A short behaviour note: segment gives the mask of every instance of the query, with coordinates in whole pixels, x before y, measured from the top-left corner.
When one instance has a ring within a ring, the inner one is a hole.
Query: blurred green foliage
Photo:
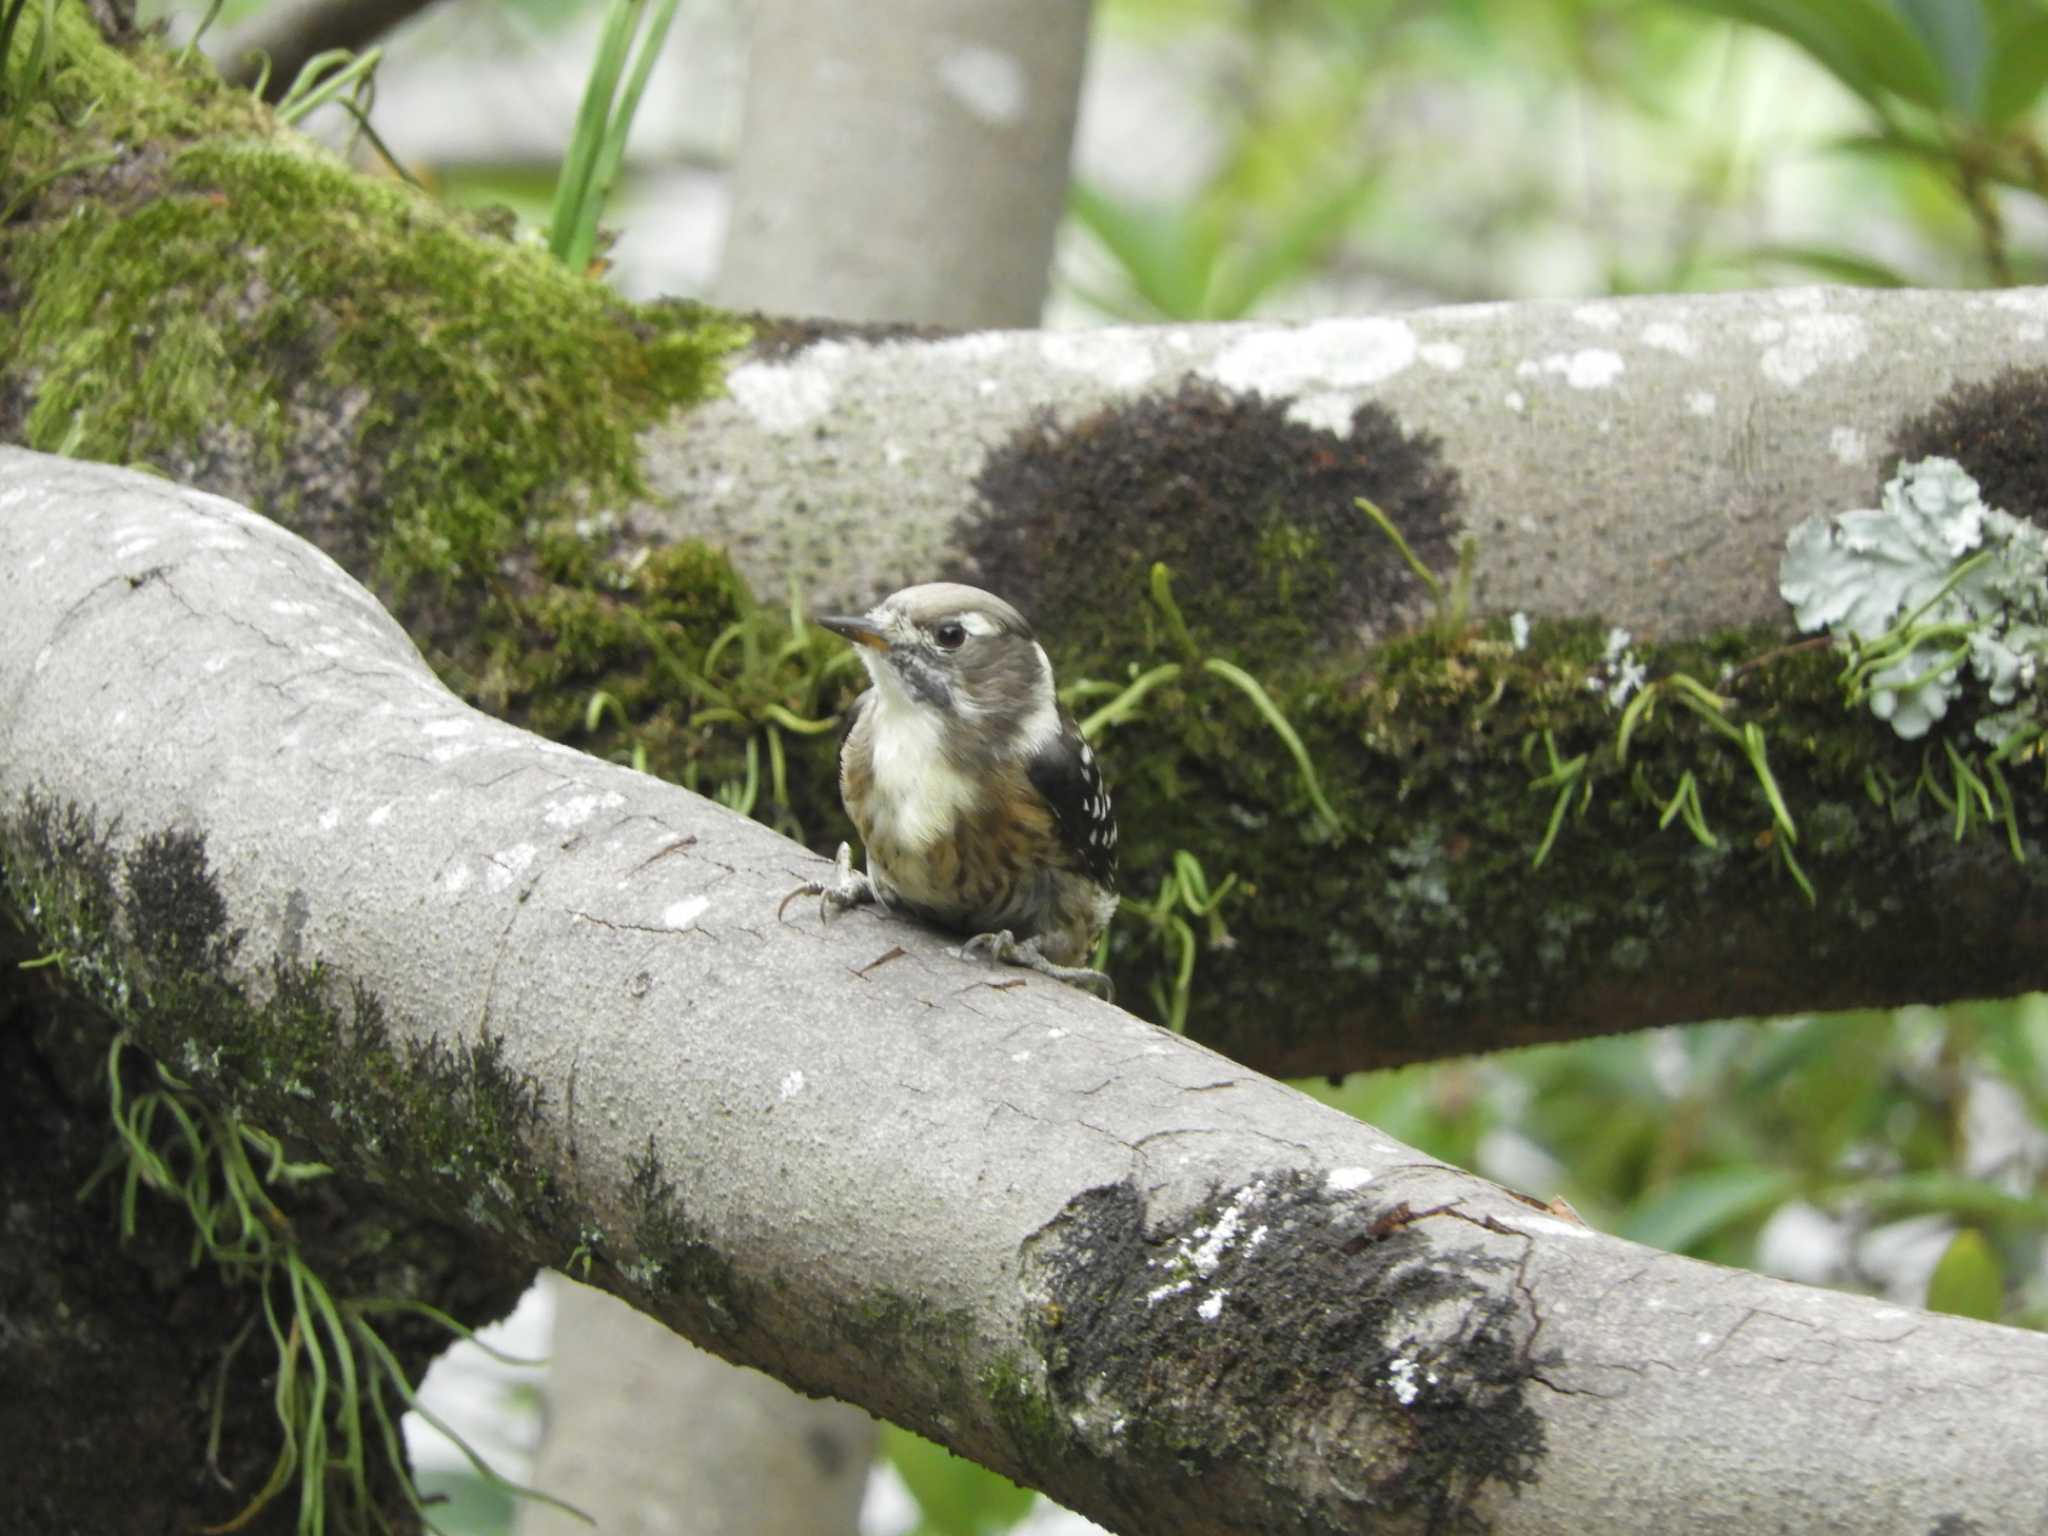
[[[2048,0],[1459,0],[1423,7],[1400,0],[1115,0],[1104,10],[1097,42],[1139,71],[1171,71],[1152,93],[1209,129],[1205,142],[1133,146],[1133,171],[1077,185],[1071,212],[1089,238],[1067,272],[1069,290],[1089,307],[1117,319],[1229,319],[1252,313],[1352,311],[1421,302],[1768,285],[1784,278],[1872,284],[1969,285],[2031,280],[2048,268],[2037,234],[2048,195],[2048,162],[2034,116],[2048,71]]]

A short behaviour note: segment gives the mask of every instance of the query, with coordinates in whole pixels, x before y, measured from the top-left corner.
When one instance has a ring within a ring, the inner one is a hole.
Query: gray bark
[[[276,958],[319,964],[334,988],[363,987],[404,1035],[454,1044],[488,1029],[543,1095],[533,1147],[555,1157],[568,1211],[478,1233],[478,1242],[561,1259],[580,1233],[605,1233],[596,1279],[723,1355],[906,1422],[1124,1532],[1337,1531],[1665,1532],[2015,1530],[2036,1528],[2048,1428],[2048,1339],[1709,1267],[1606,1237],[1491,1186],[1079,992],[962,963],[935,934],[865,911],[822,926],[812,905],[777,907],[822,862],[761,827],[681,790],[528,736],[447,695],[394,623],[325,556],[242,508],[146,476],[0,449],[0,813],[31,792],[90,810],[121,848],[168,828],[202,837],[228,925],[242,931],[232,977],[260,997]],[[203,1047],[179,1068],[249,1108],[303,1116],[290,1085],[211,1076]],[[363,1158],[400,1201],[446,1176]],[[135,968],[118,935],[87,962]]]
[[[1783,615],[1774,575],[1783,532],[1812,513],[1872,505],[1900,425],[1957,384],[2048,362],[2048,289],[1969,293],[1820,289],[1467,306],[1297,324],[1126,328],[1076,333],[983,334],[923,342],[833,341],[743,364],[730,377],[730,395],[648,440],[660,494],[648,512],[662,527],[728,544],[763,591],[782,592],[791,576],[822,605],[867,601],[955,562],[991,451],[1044,412],[1065,426],[1187,380],[1293,400],[1293,415],[1343,434],[1359,406],[1385,406],[1408,432],[1435,436],[1463,488],[1462,526],[1477,537],[1480,611],[1605,618],[1647,636],[1684,636]]]
[[[883,7],[839,4],[829,0],[762,0],[755,4],[745,114],[733,181],[733,209],[714,300],[724,306],[852,321],[915,322],[952,326],[1036,324],[1047,289],[1054,234],[1063,210],[1090,8],[1087,0],[906,0]]]

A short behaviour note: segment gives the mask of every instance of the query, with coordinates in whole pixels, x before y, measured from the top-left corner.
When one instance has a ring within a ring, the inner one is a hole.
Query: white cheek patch
[[[1022,723],[1019,740],[1020,755],[1030,756],[1059,738],[1062,729],[1054,687],[1053,669],[1042,646],[1034,642],[1033,647],[1040,673],[1031,708]]]

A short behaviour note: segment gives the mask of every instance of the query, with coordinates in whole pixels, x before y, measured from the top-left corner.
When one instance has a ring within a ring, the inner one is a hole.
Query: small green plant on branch
[[[1144,923],[1149,940],[1164,948],[1172,967],[1171,980],[1154,980],[1151,1000],[1165,1024],[1179,1034],[1184,1031],[1200,944],[1193,924],[1203,922],[1209,949],[1227,950],[1234,944],[1221,916],[1221,906],[1238,882],[1235,874],[1228,875],[1212,887],[1197,857],[1184,849],[1178,849],[1154,899],[1146,903],[1125,897],[1120,909]],[[1098,968],[1106,962],[1108,934],[1096,959]]]
[[[858,665],[856,656],[805,620],[793,590],[785,616],[757,605],[740,590],[742,613],[717,635],[694,666],[677,650],[657,622],[634,613],[659,672],[700,706],[687,719],[692,730],[727,727],[743,733],[744,778],[724,780],[711,790],[714,798],[745,815],[753,815],[760,800],[764,756],[772,816],[764,819],[787,835],[801,839],[802,831],[790,813],[785,733],[817,737],[837,727],[838,715],[823,711],[827,684],[834,675]],[[605,711],[597,695],[586,709],[586,725],[593,729]],[[684,775],[685,787],[700,789],[701,765],[692,761]],[[613,701],[623,724],[625,711]]]
[[[330,1176],[325,1164],[291,1161],[279,1139],[207,1101],[158,1063],[152,1087],[131,1094],[122,1080],[126,1033],[117,1034],[107,1054],[107,1081],[115,1142],[81,1198],[105,1178],[118,1177],[119,1227],[124,1241],[133,1238],[145,1190],[181,1204],[192,1224],[190,1264],[212,1263],[228,1283],[253,1287],[274,1358],[274,1403],[282,1441],[267,1479],[234,1518],[210,1530],[225,1533],[243,1530],[297,1482],[298,1503],[294,1529],[302,1536],[322,1536],[331,1529],[393,1529],[372,1494],[371,1479],[378,1457],[422,1524],[434,1528],[411,1476],[398,1421],[408,1408],[449,1437],[485,1480],[507,1493],[547,1503],[585,1520],[581,1512],[544,1493],[509,1482],[488,1466],[460,1435],[423,1405],[397,1356],[378,1329],[377,1319],[402,1315],[425,1320],[514,1364],[444,1312],[411,1298],[339,1298],[310,1260],[287,1213],[272,1195]],[[228,1346],[215,1378],[207,1458],[217,1468],[230,1367],[256,1329],[254,1316]]]
[[[1473,577],[1478,542],[1469,536],[1459,541],[1457,570],[1447,590],[1442,581],[1418,556],[1389,516],[1373,501],[1361,496],[1354,499],[1354,505],[1370,519],[1394,546],[1410,569],[1429,591],[1439,612],[1433,628],[1447,641],[1462,633],[1470,621]]]
[[[1123,687],[1087,679],[1067,691],[1069,701],[1110,693],[1114,696],[1079,722],[1082,734],[1092,740],[1101,732],[1134,718],[1146,694],[1197,671],[1221,679],[1246,697],[1293,758],[1305,792],[1325,834],[1333,841],[1343,835],[1343,822],[1325,796],[1307,750],[1298,733],[1258,679],[1226,659],[1205,654],[1192,635],[1171,591],[1171,572],[1162,561],[1151,566],[1150,595],[1165,624],[1169,636],[1186,661],[1162,663],[1144,671]]]
[[[1817,895],[1795,853],[1798,830],[1769,762],[1765,733],[1754,720],[1737,724],[1731,716],[1733,702],[1684,672],[1651,680],[1648,667],[1636,657],[1628,630],[1609,630],[1600,664],[1586,677],[1587,690],[1601,695],[1609,708],[1620,714],[1610,743],[1613,768],[1628,771],[1631,788],[1658,811],[1658,830],[1680,821],[1703,847],[1716,850],[1723,845],[1709,827],[1697,776],[1689,769],[1682,771],[1676,787],[1667,797],[1654,789],[1640,761],[1631,767],[1629,753],[1636,736],[1656,719],[1659,705],[1696,717],[1740,752],[1771,817],[1764,839],[1810,904]],[[1540,740],[1548,766],[1531,780],[1530,790],[1554,794],[1551,815],[1531,862],[1539,869],[1551,853],[1575,798],[1580,815],[1590,806],[1594,794],[1593,755],[1583,752],[1567,760],[1561,756],[1552,730],[1525,737],[1523,752],[1527,762]]]

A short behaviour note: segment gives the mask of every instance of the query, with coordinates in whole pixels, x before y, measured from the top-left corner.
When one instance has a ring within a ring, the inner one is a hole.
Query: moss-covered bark
[[[1333,1071],[1731,1013],[1986,994],[2039,983],[2030,946],[2014,941],[2041,908],[2029,848],[2039,836],[2038,765],[2008,765],[2011,811],[1962,791],[1942,747],[1907,746],[1841,706],[1828,661],[1758,632],[1636,652],[1651,681],[1681,672],[1727,694],[1729,722],[1759,729],[1783,814],[1744,753],[1673,695],[1620,751],[1597,614],[1513,647],[1503,627],[1436,628],[1368,650],[1356,635],[1431,611],[1425,588],[1354,502],[1382,506],[1426,565],[1447,569],[1464,519],[1456,471],[1433,441],[1367,406],[1342,434],[1301,424],[1279,403],[1201,385],[995,443],[956,538],[967,568],[1033,614],[1084,716],[1131,680],[1178,667],[1103,735],[1134,903],[1153,906],[1182,854],[1230,889],[1214,916],[1128,912],[1110,957],[1126,999],[1257,1066],[1296,1073]],[[858,678],[827,641],[780,618],[781,593],[749,594],[718,550],[643,542],[614,514],[638,483],[634,433],[710,389],[739,328],[700,311],[627,306],[524,246],[393,185],[363,181],[276,129],[258,105],[163,52],[106,50],[67,9],[57,67],[16,148],[18,219],[0,232],[10,302],[0,310],[0,428],[37,445],[136,459],[276,512],[376,584],[455,687],[509,719],[721,796],[822,849],[843,837],[828,724]],[[1258,678],[1300,735],[1343,828],[1334,833],[1286,748],[1246,695],[1203,664],[1220,658]],[[1959,403],[1937,436],[1982,441],[1974,423],[2025,416],[2003,397]],[[1170,566],[1186,635],[1147,596],[1154,563]],[[1579,763],[1568,795],[1552,765]]]
[[[530,1280],[535,1263],[512,1248],[479,1249],[474,1229],[545,1220],[555,1198],[523,1138],[533,1114],[532,1089],[499,1069],[488,1039],[455,1055],[398,1051],[369,998],[337,1015],[313,975],[280,969],[269,997],[253,1003],[227,976],[236,944],[200,847],[188,836],[157,836],[119,863],[90,819],[35,801],[0,815],[0,903],[15,919],[0,930],[0,1184],[8,1230],[0,1251],[0,1375],[29,1389],[0,1394],[9,1476],[0,1482],[0,1530],[152,1533],[228,1524],[253,1532],[298,1531],[304,1479],[322,1486],[330,1531],[417,1528],[381,1441],[372,1354],[339,1336],[372,1326],[413,1383],[451,1336],[416,1311],[381,1311],[382,1302],[421,1303],[476,1324],[504,1314]],[[296,1164],[329,1159],[347,1175],[279,1178],[244,1131],[278,1136]],[[147,1173],[113,1130],[113,1072],[132,1128],[162,1156],[161,1172]],[[239,1157],[261,1188],[253,1243],[229,1191],[228,1161]],[[214,1105],[190,1095],[157,1064],[170,1062],[224,1094]],[[363,1439],[355,1468],[342,1464],[351,1423]],[[394,1421],[405,1405],[387,1388],[381,1407]],[[328,1437],[324,1459],[310,1427],[316,1420]],[[317,1282],[337,1312],[310,1299]]]

